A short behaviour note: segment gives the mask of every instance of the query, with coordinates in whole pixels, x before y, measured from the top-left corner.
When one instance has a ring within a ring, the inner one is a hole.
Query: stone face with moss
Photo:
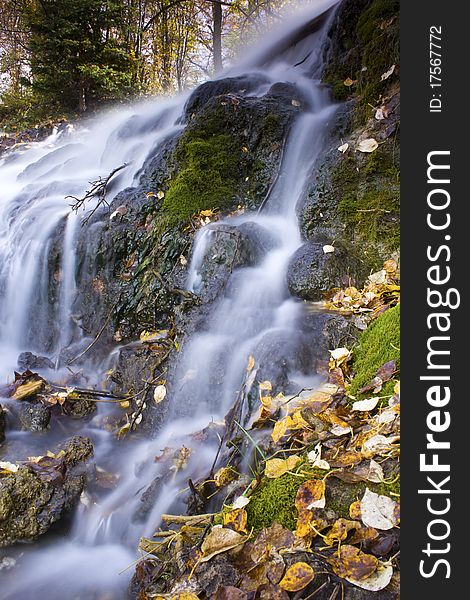
[[[362,334],[357,345],[354,349],[352,367],[355,374],[351,384],[350,393],[355,396],[359,389],[370,383],[379,368],[384,364],[395,359],[398,369],[400,358],[400,304],[388,310],[375,320]],[[394,382],[387,382],[382,390],[381,395],[393,394]]]

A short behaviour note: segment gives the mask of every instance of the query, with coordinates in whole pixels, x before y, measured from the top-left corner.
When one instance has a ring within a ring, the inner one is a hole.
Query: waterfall
[[[203,331],[195,332],[185,345],[175,371],[169,416],[155,439],[118,445],[112,435],[100,427],[103,409],[79,433],[93,438],[96,464],[119,473],[118,485],[97,502],[84,495],[66,535],[48,536],[47,541],[27,549],[13,575],[2,584],[0,596],[4,600],[95,598],[124,598],[136,558],[139,537],[153,533],[163,512],[186,510],[179,493],[189,478],[196,480],[209,472],[218,447],[212,442],[198,442],[194,435],[213,421],[221,421],[234,402],[245,375],[248,358],[264,352],[288,366],[289,383],[299,383],[305,375],[289,367],[289,353],[296,352],[295,343],[301,336],[302,304],[289,296],[286,283],[287,261],[302,243],[295,208],[305,191],[317,156],[322,148],[328,124],[336,109],[320,80],[322,51],[328,22],[313,28],[300,44],[282,49],[290,34],[332,6],[334,1],[318,3],[230,70],[229,75],[242,74],[249,78],[262,72],[266,81],[248,92],[260,96],[275,82],[295,83],[310,107],[297,119],[288,137],[278,178],[260,212],[231,217],[202,228],[196,239],[188,269],[187,288],[197,293],[201,285],[201,266],[210,247],[212,235],[221,227],[245,228],[254,226],[269,238],[269,249],[257,264],[234,270],[222,297],[216,302]],[[19,352],[33,350],[54,358],[81,334],[73,321],[73,304],[81,282],[77,278],[76,238],[82,215],[71,212],[67,196],[81,197],[89,187],[89,182],[125,163],[113,193],[136,184],[143,163],[152,149],[180,128],[186,95],[167,101],[147,102],[134,107],[115,110],[71,133],[61,133],[4,157],[0,162],[0,346],[2,357],[0,375],[4,381],[13,373]],[[138,518],[141,492],[158,479],[161,467],[154,459],[165,447],[180,448],[184,446],[192,452],[185,470],[161,482],[150,512]],[[52,248],[58,246],[56,262],[50,260]],[[54,326],[41,331],[41,323],[46,321]]]

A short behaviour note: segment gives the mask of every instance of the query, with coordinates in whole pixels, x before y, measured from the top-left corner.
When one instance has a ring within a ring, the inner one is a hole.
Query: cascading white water
[[[261,213],[234,217],[216,225],[240,227],[250,221],[269,233],[273,245],[258,265],[235,269],[222,298],[217,302],[203,332],[195,333],[185,346],[174,377],[170,415],[155,440],[120,445],[100,426],[101,412],[79,432],[93,438],[96,464],[119,473],[117,487],[97,502],[85,496],[77,510],[70,532],[28,551],[0,589],[0,599],[25,600],[38,597],[53,600],[123,597],[133,570],[139,536],[153,534],[162,513],[186,509],[178,493],[190,478],[196,481],[209,472],[218,448],[212,443],[198,441],[192,434],[221,419],[232,405],[245,376],[247,360],[269,336],[282,340],[297,338],[302,304],[290,298],[285,281],[288,260],[301,243],[295,208],[306,187],[328,123],[335,110],[318,78],[325,26],[267,65],[265,57],[273,41],[232,70],[230,74],[256,74],[263,64],[263,75],[270,80],[250,95],[262,95],[273,82],[293,82],[307,99],[310,109],[298,118],[289,135],[279,176]],[[131,185],[151,148],[177,128],[186,97],[163,103],[146,103],[135,108],[110,114],[100,122],[69,136],[56,135],[0,163],[2,186],[0,210],[0,347],[3,358],[0,373],[3,380],[13,372],[19,351],[37,349],[53,357],[71,342],[76,332],[70,313],[76,291],[74,242],[80,217],[71,213],[64,196],[81,196],[88,187],[88,182],[126,162],[130,165],[122,173],[118,189]],[[60,273],[56,276],[59,300],[53,310],[59,333],[51,346],[33,347],[30,321],[39,321],[52,307],[48,306],[50,273],[47,258],[52,243],[56,243],[57,231],[62,244]],[[139,516],[140,493],[159,478],[161,467],[154,459],[166,447],[177,449],[184,446],[192,452],[185,469],[161,481],[150,512]],[[196,238],[186,285],[196,293],[201,282],[200,268],[210,246],[212,225],[203,229]],[[336,2],[321,2],[294,23],[292,29],[322,13]],[[135,112],[146,127],[132,128]],[[289,373],[294,383],[298,374]],[[159,129],[150,127],[159,120]],[[125,126],[125,136],[118,133]]]

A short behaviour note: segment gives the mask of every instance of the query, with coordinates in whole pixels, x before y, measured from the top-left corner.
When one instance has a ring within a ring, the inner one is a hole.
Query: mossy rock
[[[288,473],[276,479],[264,478],[252,495],[250,503],[246,507],[248,518],[248,525],[256,532],[276,522],[291,530],[295,530],[298,516],[298,512],[295,506],[295,501],[298,489],[305,481],[315,478],[324,478],[329,473],[325,470],[313,469],[309,475]],[[392,483],[373,484],[364,482],[352,483],[345,482],[334,477],[326,477],[326,508],[335,511],[339,517],[349,518],[349,508],[352,503],[362,498],[367,487],[378,494],[396,498],[400,491],[400,483],[398,479]]]
[[[363,122],[370,111],[369,103],[374,105],[387,88],[389,80],[382,81],[381,76],[394,64],[399,64],[399,0],[374,0],[370,1],[347,0],[341,5],[330,33],[332,43],[323,80],[331,85],[333,96],[341,102],[353,96],[358,99],[356,114],[357,122]],[[356,82],[353,86],[345,86],[344,82],[348,77]]]
[[[163,210],[177,221],[187,220],[194,214],[204,210],[217,208],[222,209],[228,208],[232,204],[236,191],[237,168],[242,157],[242,149],[234,147],[233,141],[227,134],[219,134],[205,139],[194,137],[189,134],[182,136],[177,151],[182,163],[182,167],[176,176],[170,181],[163,205]]]
[[[389,309],[374,321],[360,336],[358,345],[354,348],[352,368],[355,373],[350,390],[351,395],[357,396],[358,390],[370,383],[376,374],[377,370],[384,364],[394,359],[398,369],[400,362],[400,303],[395,307]],[[393,395],[394,382],[390,381],[386,383],[380,395]]]

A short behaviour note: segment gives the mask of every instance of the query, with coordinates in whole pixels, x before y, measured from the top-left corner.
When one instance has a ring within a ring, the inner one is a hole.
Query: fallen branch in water
[[[71,199],[75,202],[71,206],[72,210],[76,212],[81,208],[84,208],[86,203],[91,200],[96,198],[98,200],[96,205],[82,222],[82,226],[86,224],[97,210],[104,204],[108,205],[106,200],[108,188],[108,186],[112,178],[119,172],[129,165],[125,163],[116,168],[105,178],[100,177],[96,180],[90,182],[91,188],[85,192],[85,194],[81,199],[71,195],[66,196],[66,199]]]

